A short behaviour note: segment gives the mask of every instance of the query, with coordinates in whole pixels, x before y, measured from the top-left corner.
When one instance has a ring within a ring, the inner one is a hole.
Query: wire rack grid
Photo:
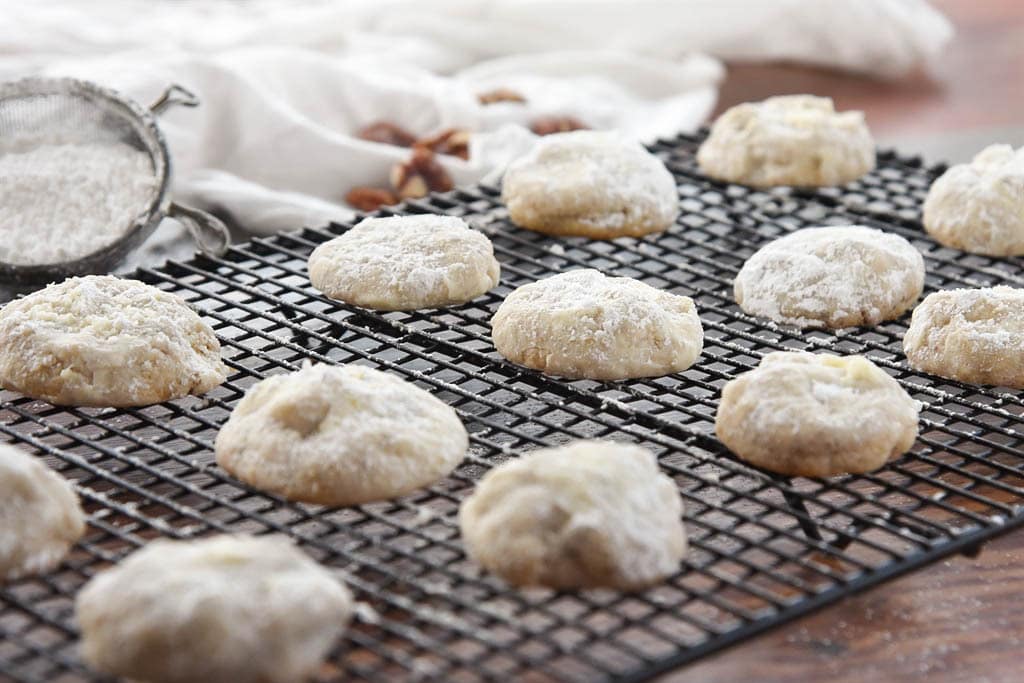
[[[608,242],[552,238],[512,227],[494,187],[461,189],[401,205],[398,213],[430,212],[461,216],[491,237],[503,269],[500,286],[471,303],[442,310],[384,313],[363,310],[326,299],[309,284],[305,261],[313,248],[350,227],[338,224],[235,245],[223,258],[202,257],[135,272],[132,276],[188,299],[216,329],[232,376],[210,394],[138,409],[59,408],[5,391],[0,394],[0,433],[40,456],[79,487],[88,515],[89,532],[56,572],[0,585],[0,680],[69,682],[100,680],[78,660],[72,606],[75,593],[87,579],[158,535],[185,539],[216,532],[286,533],[319,561],[342,570],[361,603],[357,618],[320,673],[318,680],[573,681],[642,681],[853,593],[956,552],[975,553],[983,542],[1024,522],[1024,401],[1019,393],[939,379],[909,370],[900,348],[908,317],[869,329],[809,332],[771,325],[743,314],[732,301],[731,281],[744,260],[767,241],[807,225],[860,223],[904,235],[924,254],[928,270],[926,290],[997,284],[1024,286],[1022,259],[995,260],[942,248],[922,233],[918,211],[928,185],[942,169],[882,151],[876,171],[843,189],[762,191],[708,180],[695,169],[696,134],[653,145],[677,179],[683,215],[666,234]],[[485,471],[515,454],[581,437],[636,441],[655,453],[683,496],[691,550],[677,575],[643,592],[515,590],[480,572],[464,555],[455,521],[458,505]],[[457,410],[471,434],[471,453],[450,478],[400,500],[337,510],[289,502],[242,485],[214,466],[211,443],[245,389],[265,376],[297,369],[305,362],[359,363],[394,373],[432,392]],[[721,385],[756,365],[763,355],[783,348],[867,354],[924,404],[920,438],[910,453],[872,474],[817,480],[779,478],[741,464],[713,436],[713,421]],[[677,375],[619,382],[562,381],[518,367],[497,356],[489,338],[489,319],[505,295],[519,285],[581,266],[595,268],[695,298],[706,333],[705,351],[695,366]]]

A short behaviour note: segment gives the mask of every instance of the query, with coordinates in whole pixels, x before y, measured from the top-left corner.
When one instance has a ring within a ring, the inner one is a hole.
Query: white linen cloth
[[[102,0],[0,1],[0,80],[36,74],[77,76],[113,87],[146,104],[171,82],[195,91],[203,102],[199,108],[171,110],[160,118],[175,164],[174,196],[204,208],[225,210],[245,229],[262,234],[350,217],[342,196],[356,185],[386,186],[389,167],[408,156],[408,150],[359,140],[353,134],[364,125],[383,119],[423,136],[452,126],[474,130],[469,160],[440,157],[457,185],[494,175],[534,142],[527,124],[542,115],[573,115],[593,128],[614,128],[643,141],[696,128],[711,112],[724,70],[718,59],[793,60],[891,77],[928,62],[952,35],[948,22],[922,0],[680,0],[676,2],[612,0],[352,0],[347,2]],[[527,104],[479,105],[476,93],[504,86],[524,94]]]

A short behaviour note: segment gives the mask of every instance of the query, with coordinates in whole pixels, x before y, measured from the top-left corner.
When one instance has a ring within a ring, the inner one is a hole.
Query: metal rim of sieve
[[[0,261],[0,281],[22,284],[37,284],[58,281],[77,275],[107,273],[144,242],[156,229],[163,218],[170,217],[180,221],[188,230],[202,253],[213,256],[223,255],[230,243],[229,231],[221,221],[208,213],[170,200],[169,191],[172,174],[172,165],[166,142],[155,117],[174,105],[194,107],[200,103],[195,95],[179,85],[171,84],[148,109],[116,91],[88,81],[70,78],[39,78],[33,77],[0,84],[0,105],[12,100],[51,95],[76,97],[89,102],[88,106],[99,107],[124,119],[138,137],[150,158],[157,183],[157,188],[146,210],[140,213],[121,237],[89,254],[72,260],[45,264],[14,264]]]

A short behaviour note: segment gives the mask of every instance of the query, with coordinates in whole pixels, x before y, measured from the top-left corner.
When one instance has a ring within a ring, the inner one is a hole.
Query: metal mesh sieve
[[[164,217],[172,217],[182,222],[191,233],[201,251],[209,255],[222,255],[229,243],[228,230],[218,219],[202,211],[173,202],[168,196],[171,174],[171,163],[165,141],[154,117],[173,104],[194,106],[199,103],[194,95],[178,85],[169,86],[157,101],[147,109],[111,90],[89,82],[66,78],[56,79],[29,78],[0,85],[0,155],[28,152],[42,144],[95,144],[124,145],[146,153],[149,157],[156,182],[148,197],[139,197],[138,205],[147,207],[113,241],[90,254],[68,261],[29,265],[0,262],[0,281],[34,283],[57,281],[73,275],[108,272],[152,233]]]

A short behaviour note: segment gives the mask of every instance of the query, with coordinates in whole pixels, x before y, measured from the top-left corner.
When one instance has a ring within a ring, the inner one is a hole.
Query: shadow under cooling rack
[[[700,136],[685,136],[653,146],[677,178],[683,215],[666,234],[609,242],[553,238],[517,229],[509,223],[495,187],[462,189],[399,206],[396,211],[459,215],[491,237],[503,269],[500,287],[468,304],[443,310],[385,313],[361,310],[323,298],[308,282],[305,260],[315,246],[347,229],[341,225],[267,238],[234,247],[221,259],[204,258],[137,271],[133,276],[185,298],[198,309],[219,335],[231,378],[209,394],[140,409],[67,409],[2,392],[0,432],[36,451],[78,486],[89,516],[89,532],[62,567],[47,576],[19,580],[0,587],[0,675],[19,681],[98,681],[77,659],[72,597],[88,578],[155,536],[187,538],[222,531],[288,534],[322,563],[340,569],[364,606],[320,675],[322,680],[643,680],[840,598],[955,552],[971,553],[996,534],[1024,524],[1024,401],[1019,393],[938,379],[908,370],[900,348],[907,318],[870,329],[807,332],[769,325],[743,314],[732,301],[731,281],[744,260],[767,241],[807,225],[861,223],[904,235],[925,255],[928,290],[997,284],[1024,285],[1022,259],[995,260],[944,249],[921,232],[919,204],[937,170],[883,151],[877,171],[842,189],[761,191],[709,181],[698,173],[692,157]],[[463,554],[456,523],[458,505],[485,471],[517,453],[578,438],[608,438],[638,442],[654,452],[683,495],[692,548],[678,574],[644,592],[514,590],[477,570]],[[471,435],[471,455],[443,482],[396,501],[338,509],[291,503],[234,482],[214,465],[211,443],[245,389],[263,377],[299,368],[305,361],[366,364],[412,380],[457,409]],[[819,480],[777,478],[740,464],[712,435],[720,386],[779,348],[867,354],[924,404],[920,438],[911,452],[874,474]],[[622,382],[562,381],[514,366],[496,354],[490,340],[489,318],[505,295],[521,284],[581,266],[595,268],[695,298],[706,333],[705,351],[695,366],[681,374]]]

